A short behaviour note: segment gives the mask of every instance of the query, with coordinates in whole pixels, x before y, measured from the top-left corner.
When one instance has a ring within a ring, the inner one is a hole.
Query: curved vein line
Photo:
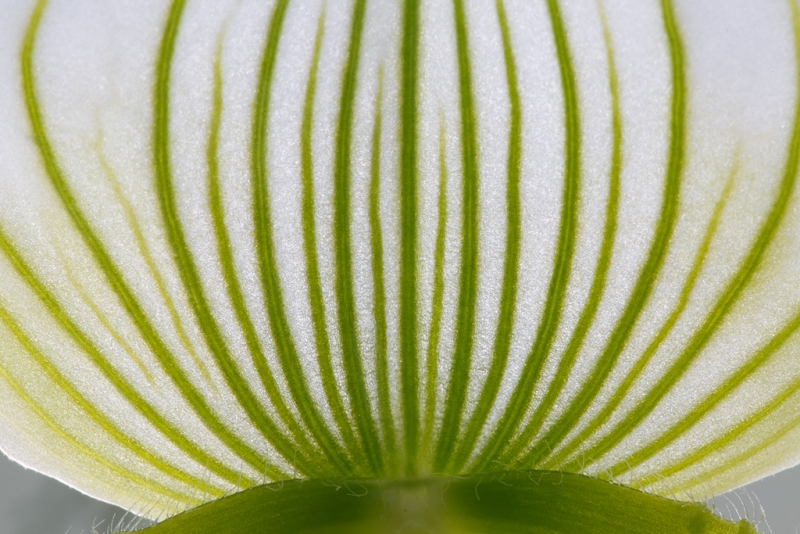
[[[420,32],[419,0],[405,0],[404,5],[400,66],[401,84],[399,89],[400,99],[400,275],[399,301],[400,361],[402,410],[404,439],[405,475],[414,475],[417,471],[419,410],[418,390],[419,386],[417,344],[417,264],[416,260],[417,220],[417,169],[418,71],[418,55]]]
[[[439,342],[442,321],[444,286],[444,266],[447,211],[447,177],[448,173],[446,161],[446,140],[443,114],[440,108],[439,123],[439,171],[438,216],[434,257],[434,283],[431,307],[431,320],[426,353],[426,371],[425,412],[423,432],[421,442],[428,448],[426,452],[431,459],[434,453],[433,446],[433,437],[435,421],[437,394]]]
[[[730,459],[708,471],[691,479],[690,484],[699,485],[715,477],[720,474],[739,466],[745,461],[754,457],[754,456],[775,443],[789,432],[796,429],[800,423],[800,414],[789,422],[786,426],[782,426],[778,431],[769,436],[769,439],[765,439],[755,444],[740,454]],[[704,451],[703,457],[717,450],[716,449],[710,448]],[[800,389],[800,383],[795,387],[795,392]],[[755,418],[751,421],[751,425],[757,422]],[[719,444],[720,447],[725,444]],[[685,488],[686,484],[681,487]]]
[[[222,91],[221,54],[222,42],[220,37],[214,63],[214,88],[206,158],[208,169],[208,199],[217,249],[225,287],[236,317],[242,330],[251,359],[263,387],[280,418],[289,431],[295,443],[288,449],[278,450],[284,458],[292,457],[293,464],[299,452],[301,465],[310,466],[311,462],[307,456],[316,457],[318,452],[308,440],[306,433],[289,409],[281,394],[274,376],[266,361],[265,354],[246,306],[238,276],[234,264],[232,248],[224,217],[224,211],[219,179],[219,166],[218,157],[219,135],[223,110]],[[271,421],[273,432],[280,432]]]
[[[800,328],[800,314],[796,314],[794,318],[751,359],[711,394],[698,404],[697,408],[685,416],[657,439],[638,451],[625,462],[625,469],[630,470],[641,464],[671,444],[699,422],[701,418],[717,406],[737,389],[779,350]],[[797,391],[800,379],[785,389],[767,405],[776,406],[786,400],[789,396]],[[752,423],[747,428],[757,421],[752,416],[747,418]],[[725,435],[736,431],[741,423]],[[612,467],[612,469],[622,469],[622,465]]]
[[[660,272],[677,219],[685,146],[686,95],[683,46],[673,15],[670,0],[661,0],[662,8],[672,67],[672,89],[670,142],[664,188],[664,199],[649,252],[621,318],[617,322],[606,345],[584,384],[565,412],[540,440],[553,450],[566,436],[596,397],[614,367],[641,312],[647,302]]]
[[[547,5],[555,44],[564,101],[565,139],[565,174],[559,235],[553,269],[544,309],[533,346],[526,360],[521,376],[492,436],[470,469],[482,469],[505,447],[520,424],[532,397],[547,355],[552,345],[559,324],[567,287],[575,247],[581,174],[580,159],[581,138],[577,83],[570,53],[567,33],[557,0],[548,0]]]
[[[202,334],[229,388],[253,425],[259,430],[262,435],[284,458],[306,474],[314,473],[315,466],[307,458],[304,451],[300,450],[286,438],[255,396],[239,369],[209,306],[192,254],[186,241],[177,207],[170,164],[169,135],[171,66],[186,0],[175,0],[170,11],[158,54],[153,101],[153,135],[154,169],[161,213],[165,224],[167,237],[180,273],[181,279]],[[261,455],[249,448],[242,450],[243,459],[257,469],[263,462]]]
[[[462,190],[461,269],[453,360],[445,401],[445,409],[434,461],[434,472],[444,472],[454,451],[463,414],[467,388],[470,381],[470,368],[473,350],[478,277],[478,249],[479,245],[478,210],[479,181],[477,121],[474,102],[472,71],[469,53],[467,21],[462,0],[453,0],[457,50],[461,127],[461,147],[463,171]]]
[[[647,366],[662,343],[667,337],[687,306],[691,295],[703,266],[711,244],[718,228],[719,220],[723,212],[731,191],[738,168],[738,163],[735,163],[713,213],[700,246],[697,251],[694,261],[678,298],[678,305],[671,313],[659,331],[610,397],[608,402],[602,409],[577,436],[573,438],[552,457],[548,461],[546,465],[560,465],[567,458],[602,426],[614,412],[620,404],[631,387]],[[584,458],[581,461],[581,466],[589,465],[593,460]],[[574,468],[578,465],[574,462],[569,466]]]
[[[209,387],[216,392],[216,386],[212,381],[206,365],[199,356],[189,339],[181,321],[174,303],[166,288],[163,278],[157,268],[151,254],[137,217],[131,204],[123,194],[115,172],[106,158],[101,146],[102,135],[100,135],[95,148],[101,167],[111,186],[115,196],[122,207],[136,241],[137,248],[153,278],[157,289],[167,309],[176,332],[185,350],[190,356],[206,380]]]
[[[55,297],[36,276],[6,235],[4,230],[0,227],[0,249],[19,276],[34,293],[53,319],[88,357],[92,363],[103,375],[121,396],[127,400],[141,415],[172,443],[195,461],[203,465],[207,465],[210,470],[228,482],[235,483],[242,475],[238,472],[230,469],[201,449],[164,418],[111,364],[91,340],[72,320]],[[42,364],[52,365],[43,358]]]
[[[679,358],[677,358],[656,385],[624,421],[625,426],[619,425],[600,442],[596,448],[599,456],[609,450],[655,409],[662,398],[674,387],[706,345],[731,310],[754,275],[760,267],[762,259],[785,215],[789,201],[795,189],[800,159],[800,18],[796,4],[791,2],[797,69],[797,93],[792,132],[777,197],[747,257],[718,300],[701,327],[696,332]],[[631,460],[638,463],[649,457],[674,439],[672,429],[654,443],[634,455]],[[751,364],[746,365],[732,377],[732,385],[741,382],[747,374],[755,370],[751,365],[756,365],[760,358],[755,358]],[[702,404],[698,413],[710,408],[723,398],[715,394]],[[612,467],[612,474],[626,471],[625,464]]]
[[[522,141],[522,113],[514,54],[508,22],[502,0],[496,0],[495,5],[502,38],[510,111],[510,122],[508,134],[508,145],[506,209],[506,241],[503,280],[500,301],[500,308],[492,353],[492,362],[474,411],[466,426],[466,430],[448,466],[452,472],[460,472],[470,455],[496,398],[509,355],[514,322],[520,250],[521,228],[520,180]]]
[[[95,318],[103,327],[126,354],[136,365],[151,387],[155,387],[154,380],[152,374],[144,363],[141,358],[120,333],[111,323],[92,297],[87,292],[83,284],[78,280],[70,263],[65,257],[61,249],[56,244],[55,248],[60,262],[64,269],[66,278],[84,303],[88,306]]]
[[[9,371],[0,365],[0,376],[14,391],[26,405],[53,432],[79,450],[82,456],[90,459],[103,467],[140,486],[190,506],[200,505],[202,501],[195,496],[185,494],[133,472],[101,455],[91,447],[82,442],[65,429],[57,424],[51,415],[28,394],[20,383],[16,381]],[[161,470],[167,475],[183,483],[188,483],[201,491],[210,493],[213,497],[221,497],[225,492],[216,488],[212,488],[205,482],[181,472],[178,478],[166,471]],[[129,445],[127,436],[125,441],[118,442],[149,464],[159,469],[148,460],[151,456],[155,457],[134,440]],[[0,305],[0,320],[8,327],[10,317],[4,308]],[[109,426],[118,431],[110,421],[106,420]],[[19,431],[29,434],[27,429],[18,428]],[[178,471],[176,467],[166,465],[174,471]],[[49,441],[48,446],[54,445]],[[137,451],[142,452],[141,456]],[[93,418],[93,414],[88,415]]]
[[[202,480],[195,477],[172,465],[146,448],[134,437],[129,435],[123,431],[110,419],[80,393],[77,389],[46,357],[43,352],[39,350],[31,339],[14,319],[4,305],[0,305],[0,319],[21,346],[44,372],[48,378],[54,382],[56,386],[69,396],[74,404],[85,413],[117,443],[126,448],[146,463],[174,479],[198,489],[207,489],[207,484]],[[92,458],[99,460],[99,455],[93,454]],[[216,490],[218,497],[222,494],[222,490]],[[3,369],[3,374],[11,375],[7,370]]]
[[[547,392],[523,429],[504,453],[502,461],[511,462],[526,447],[530,444],[541,428],[559,396],[563,391],[593,320],[605,291],[608,271],[612,260],[613,248],[618,222],[618,211],[623,154],[622,149],[623,131],[622,118],[619,99],[617,72],[614,59],[612,40],[601,4],[597,2],[602,25],[609,77],[609,92],[611,96],[611,123],[612,137],[611,160],[609,172],[609,189],[606,207],[604,230],[593,280],[587,301],[560,361],[554,378],[548,386]],[[543,441],[534,446],[535,454],[542,454],[547,443]],[[522,460],[521,464],[527,465],[529,460]]]
[[[346,382],[355,422],[372,474],[377,475],[383,472],[383,453],[375,422],[372,415],[366,388],[362,361],[363,357],[358,337],[355,297],[353,289],[352,247],[351,240],[351,156],[355,100],[359,62],[366,7],[366,0],[356,0],[353,7],[353,18],[345,70],[343,76],[339,115],[335,144],[334,189],[334,254],[338,325],[341,339]]]
[[[382,127],[383,70],[381,66],[378,76],[378,87],[375,104],[372,140],[369,217],[371,240],[372,275],[374,286],[374,317],[376,336],[376,366],[379,416],[387,455],[387,474],[396,474],[397,462],[397,442],[393,416],[391,408],[387,348],[387,328],[383,252],[383,243],[380,208],[380,186],[381,168],[380,164],[381,152],[380,139]]]
[[[255,242],[262,288],[262,298],[267,314],[277,356],[288,384],[291,396],[305,424],[324,453],[334,471],[342,475],[353,474],[352,465],[346,453],[332,434],[322,418],[310,394],[285,312],[281,283],[279,277],[272,234],[271,211],[268,186],[267,156],[268,118],[274,68],[284,21],[289,0],[280,0],[274,8],[270,21],[259,70],[256,97],[253,108],[251,139],[251,183],[253,198],[252,214],[255,231]]]
[[[356,440],[340,393],[336,384],[331,355],[330,345],[325,322],[325,308],[322,294],[318,263],[315,227],[314,185],[313,180],[313,154],[312,143],[314,102],[318,67],[324,30],[325,14],[324,9],[319,18],[312,60],[306,89],[301,132],[302,215],[304,254],[307,266],[307,280],[312,323],[317,351],[317,360],[326,397],[338,429],[351,455],[361,455],[360,446]]]
[[[504,461],[511,461],[532,441],[541,428],[559,396],[563,391],[596,313],[604,292],[616,234],[619,199],[620,177],[622,170],[622,114],[620,108],[617,75],[611,38],[601,6],[598,2],[608,65],[609,91],[611,98],[611,130],[612,134],[611,163],[609,171],[609,185],[602,242],[589,295],[577,324],[561,357],[553,380],[548,386],[545,395],[526,425],[503,455]],[[521,463],[526,466],[531,462],[530,457],[537,457],[549,451],[549,445],[543,440],[536,443],[533,449]]]
[[[48,177],[75,227],[115,293],[159,363],[162,370],[170,379],[207,428],[238,455],[248,456],[252,459],[258,456],[223,424],[186,376],[148,318],[116,265],[78,206],[59,165],[47,134],[36,91],[32,65],[37,33],[47,0],[39,0],[33,12],[24,38],[21,56],[22,81],[26,108],[34,139]],[[40,284],[38,288],[33,287],[39,283],[28,268],[29,276],[21,275],[43,301],[50,299],[49,309],[53,314],[57,309],[62,317],[59,321],[75,340],[85,337],[60,309],[55,299],[48,294]],[[7,256],[16,255],[15,267],[20,268],[23,264],[21,257],[12,250],[9,241],[3,236],[3,249]],[[177,439],[176,445],[195,450],[194,455],[198,450],[194,444],[181,435],[179,440],[173,432],[171,439]],[[97,364],[105,361],[97,350],[89,351]],[[118,376],[118,387],[124,389],[129,386]],[[231,475],[221,466],[224,479]],[[170,429],[164,420],[160,428]],[[153,412],[149,417],[161,418]],[[137,405],[137,408],[152,410],[149,406],[145,408]],[[277,476],[280,471],[271,471]],[[215,460],[208,465],[218,464]]]
[[[764,420],[775,411],[794,396],[800,389],[800,377],[786,387],[769,402],[714,440],[706,444],[690,454],[680,461],[660,471],[659,474],[665,477],[673,475],[696,465],[699,461],[726,446],[731,444],[759,422]],[[690,479],[692,483],[699,484],[713,477],[717,474],[734,468],[744,459],[749,458],[774,443],[789,431],[795,430],[800,422],[800,414],[789,422],[781,426],[777,431],[754,444],[744,452],[714,467],[701,475],[697,475]],[[797,314],[787,325],[762,351],[768,357],[779,349],[794,334],[800,329],[800,314]]]

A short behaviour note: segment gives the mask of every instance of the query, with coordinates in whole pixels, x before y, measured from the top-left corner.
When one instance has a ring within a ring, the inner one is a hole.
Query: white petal
[[[795,3],[738,2],[722,11],[714,2],[428,2],[355,1],[113,3],[52,1],[4,5],[0,33],[0,367],[0,445],[11,457],[97,496],[155,518],[262,481],[296,477],[375,476],[502,469],[556,468],[606,476],[656,492],[723,491],[800,461],[796,410],[800,272],[796,181],[800,136],[798,65],[800,30]]]

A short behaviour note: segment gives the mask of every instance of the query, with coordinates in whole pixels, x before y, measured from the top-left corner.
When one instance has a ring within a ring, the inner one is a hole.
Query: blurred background
[[[93,499],[57,481],[16,464],[0,453],[0,534],[85,534],[114,532],[131,529],[122,527],[132,526],[130,514],[124,518],[125,510]],[[122,518],[123,524],[117,524]]]
[[[0,453],[0,534],[105,534],[109,532],[130,531],[137,523],[136,518],[125,514],[124,510],[90,498],[54,480],[15,464]],[[709,503],[724,517],[736,520],[745,517],[755,521],[760,533],[783,534],[800,534],[800,466],[799,466],[715,498]],[[147,526],[147,522],[139,522],[138,527]]]

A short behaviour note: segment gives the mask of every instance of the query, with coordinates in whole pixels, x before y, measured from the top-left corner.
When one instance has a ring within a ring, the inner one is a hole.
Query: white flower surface
[[[253,485],[291,478],[352,477],[382,478],[522,469],[552,469],[586,473],[665,495],[716,494],[800,462],[800,191],[796,185],[800,147],[800,17],[795,0],[749,1],[404,0],[142,1],[3,0],[0,10],[0,446],[10,457],[93,495],[157,518]]]

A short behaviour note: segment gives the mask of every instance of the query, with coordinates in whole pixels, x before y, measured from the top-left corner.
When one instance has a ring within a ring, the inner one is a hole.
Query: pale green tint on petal
[[[554,469],[585,473],[668,495],[718,493],[797,463],[800,327],[800,232],[795,184],[800,152],[800,24],[795,3],[740,2],[723,10],[713,2],[415,1],[136,2],[131,3],[44,1],[2,5],[0,44],[0,444],[11,457],[94,495],[151,517],[162,517],[248,486],[291,478],[374,478],[519,469]]]

